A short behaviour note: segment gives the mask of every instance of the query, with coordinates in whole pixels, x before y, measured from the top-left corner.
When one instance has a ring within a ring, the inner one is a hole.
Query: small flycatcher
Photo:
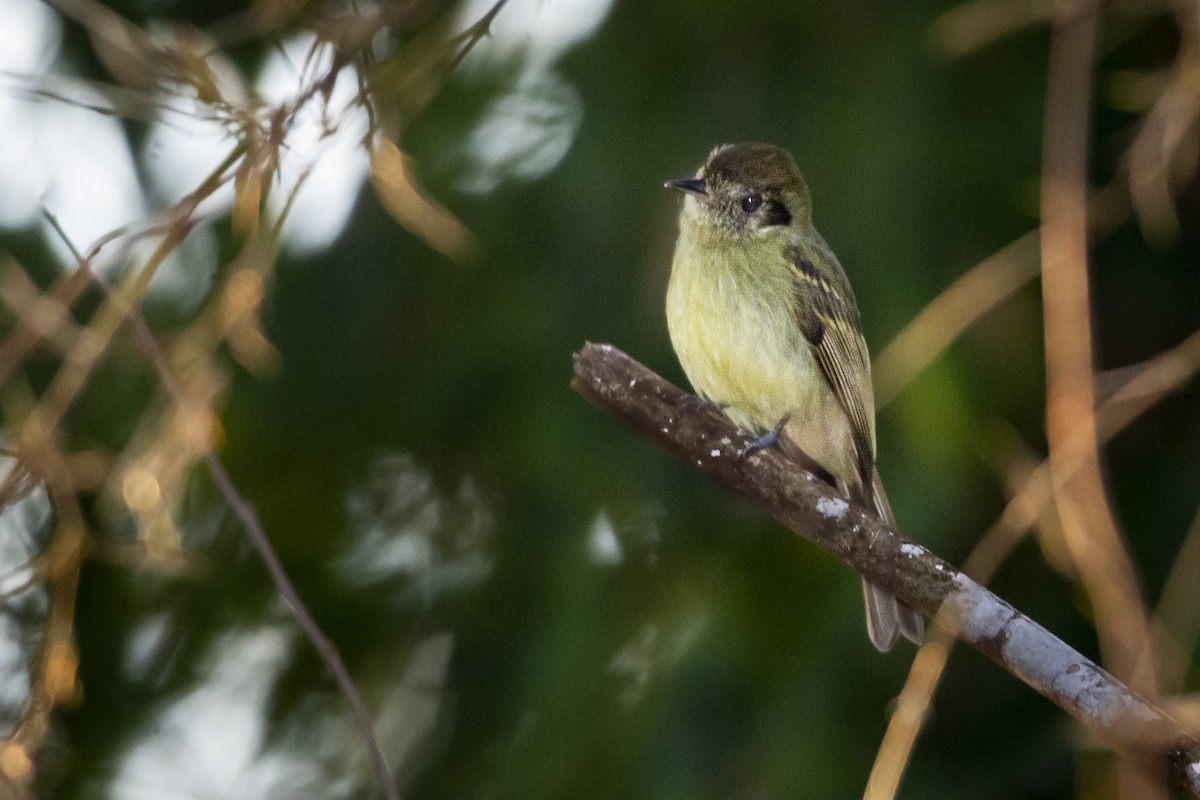
[[[743,143],[716,147],[695,177],[670,181],[665,185],[685,192],[666,305],[668,325],[673,346],[692,385],[704,399],[721,407],[735,424],[781,446],[784,452],[839,488],[854,502],[875,512],[892,527],[895,523],[875,466],[876,440],[870,361],[853,292],[842,267],[813,224],[811,194],[793,158],[785,150],[763,143]],[[887,652],[900,633],[917,644],[923,639],[923,620],[915,610],[863,579],[868,634],[876,649]]]

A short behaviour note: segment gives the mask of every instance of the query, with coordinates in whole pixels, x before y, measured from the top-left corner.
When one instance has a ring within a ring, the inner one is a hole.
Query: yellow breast
[[[730,419],[743,429],[760,435],[788,419],[784,433],[834,476],[851,484],[858,483],[849,422],[794,318],[791,278],[780,249],[739,242],[736,247],[704,240],[693,231],[683,231],[677,245],[667,294],[666,315],[673,347],[693,388],[705,399],[723,407]],[[780,260],[779,265],[750,262],[755,258]]]
[[[730,417],[742,427],[759,432],[774,428],[786,415],[812,408],[829,389],[793,317],[785,264],[779,264],[777,272],[785,281],[772,281],[746,263],[746,252],[734,252],[722,261],[715,261],[682,238],[676,254],[667,295],[667,321],[673,345],[691,384],[707,400],[725,406]]]

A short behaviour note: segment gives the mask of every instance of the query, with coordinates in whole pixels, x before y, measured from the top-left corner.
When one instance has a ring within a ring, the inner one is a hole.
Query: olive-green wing
[[[860,331],[860,318],[847,280],[830,254],[832,275],[823,275],[801,251],[789,252],[789,264],[795,276],[796,318],[801,329],[812,348],[816,360],[851,422],[855,439],[862,500],[869,504],[874,500],[873,481],[875,436],[874,431],[874,406],[868,350]]]
[[[858,489],[858,501],[873,509],[889,524],[894,525],[894,519],[874,466],[874,403],[868,350],[861,334],[860,319],[848,281],[831,254],[827,254],[830,268],[822,274],[798,248],[788,259],[795,276],[796,318],[824,375],[850,420],[855,442],[861,485]],[[878,650],[888,651],[900,633],[918,645],[923,641],[923,620],[918,612],[864,578],[863,585],[869,638]]]

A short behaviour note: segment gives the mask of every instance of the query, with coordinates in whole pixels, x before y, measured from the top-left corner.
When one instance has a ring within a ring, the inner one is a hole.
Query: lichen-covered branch
[[[771,448],[746,454],[751,437],[734,426],[719,409],[696,400],[613,346],[588,344],[576,355],[573,388],[592,403],[609,412],[701,472],[755,501],[780,522],[929,616],[1053,702],[1117,748],[1161,765],[1171,783],[1194,798],[1200,798],[1200,741],[1183,731],[1176,721],[1016,609],[926,549],[886,526],[870,513],[849,504],[835,490]]]

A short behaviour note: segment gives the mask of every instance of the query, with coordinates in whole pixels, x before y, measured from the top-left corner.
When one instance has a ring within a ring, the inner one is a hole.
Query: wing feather
[[[855,441],[859,482],[858,493],[865,504],[874,505],[873,475],[875,458],[874,406],[868,350],[860,331],[860,318],[846,279],[834,261],[837,272],[832,276],[824,275],[798,250],[789,254],[789,262],[794,274],[797,321],[812,349],[817,363],[850,421]],[[842,285],[836,287],[830,277]]]
[[[847,279],[831,253],[824,253],[832,269],[822,273],[798,249],[790,254],[789,262],[795,276],[796,317],[821,370],[850,421],[855,443],[860,486],[851,488],[851,496],[866,507],[875,509],[883,520],[894,526],[894,518],[875,469],[874,402],[868,351],[862,334],[859,314]],[[888,651],[899,634],[919,645],[923,641],[924,625],[919,613],[864,578],[863,584],[869,637],[878,650]]]

